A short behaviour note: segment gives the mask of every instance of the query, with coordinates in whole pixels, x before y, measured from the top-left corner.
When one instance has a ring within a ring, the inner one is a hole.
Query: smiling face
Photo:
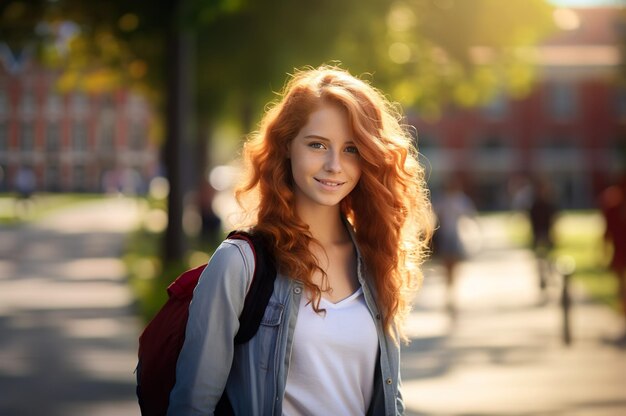
[[[352,132],[346,111],[341,106],[331,103],[323,103],[318,109],[310,114],[307,122],[290,144],[289,151],[292,173],[295,185],[294,193],[299,208],[320,206],[335,207],[352,191],[357,184],[361,175],[360,158],[357,148],[352,139]]]

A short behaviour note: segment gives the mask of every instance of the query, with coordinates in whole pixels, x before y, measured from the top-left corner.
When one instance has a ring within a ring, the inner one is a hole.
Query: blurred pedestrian
[[[529,207],[532,199],[532,186],[527,176],[523,175],[513,175],[508,184],[508,189],[510,196],[510,207],[513,212],[520,213],[526,213]]]
[[[201,238],[203,242],[215,248],[214,244],[219,244],[219,237],[222,233],[222,223],[220,217],[215,212],[213,208],[213,203],[215,198],[216,192],[210,181],[205,179],[201,182],[199,192],[199,206],[201,218]]]
[[[466,251],[461,233],[461,226],[464,218],[473,218],[477,215],[474,203],[463,191],[459,178],[451,177],[444,182],[442,194],[434,200],[434,208],[438,226],[433,239],[433,253],[441,261],[444,268],[446,287],[446,308],[451,315],[455,314],[456,310],[454,298],[455,281],[457,265],[466,257]]]
[[[540,178],[535,181],[533,188],[528,214],[531,227],[532,239],[532,248],[537,260],[540,289],[544,290],[547,285],[547,281],[551,270],[549,256],[554,247],[553,230],[553,226],[556,220],[559,210],[557,203],[553,186],[546,178]]]
[[[14,186],[17,193],[17,197],[15,203],[16,216],[19,217],[27,216],[32,207],[33,202],[32,198],[36,188],[36,178],[34,170],[27,166],[21,166],[17,172],[14,181]]]
[[[224,390],[236,414],[396,415],[405,412],[400,392],[399,343],[403,339],[401,320],[407,314],[412,292],[421,277],[420,266],[433,227],[422,167],[418,163],[410,134],[400,126],[401,118],[382,94],[366,83],[337,68],[323,67],[295,73],[286,86],[281,99],[265,113],[260,129],[245,145],[244,156],[247,169],[237,195],[243,206],[250,210],[252,231],[270,241],[279,272],[261,329],[248,343],[232,347],[246,291],[252,277],[253,255],[247,242],[227,240],[215,251],[196,288],[190,308],[185,342],[178,360],[176,383],[170,396],[169,415],[212,414]]]
[[[618,182],[604,190],[600,200],[601,208],[605,221],[605,227],[604,238],[607,249],[612,251],[610,263],[610,267],[618,280],[619,299],[624,317],[624,321],[626,324],[626,174],[623,174]],[[626,346],[626,327],[624,333],[619,341]]]

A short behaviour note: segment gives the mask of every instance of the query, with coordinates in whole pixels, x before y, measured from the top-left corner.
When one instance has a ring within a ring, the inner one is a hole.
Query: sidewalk
[[[120,259],[126,234],[136,226],[139,211],[133,201],[121,198],[113,198],[102,201],[82,203],[58,212],[42,221],[18,226],[0,228],[0,360],[0,415],[5,416],[109,416],[139,415],[134,392],[134,367],[136,363],[136,345],[139,326],[132,307],[133,299],[125,279],[126,272]]]
[[[606,341],[618,335],[624,327],[618,316],[606,307],[591,303],[578,286],[574,288],[571,318],[572,344],[568,347],[563,344],[561,337],[562,318],[557,287],[550,288],[547,301],[542,302],[532,254],[527,250],[512,248],[499,232],[497,223],[485,223],[486,245],[480,252],[460,266],[456,294],[458,310],[457,318],[453,320],[444,312],[445,291],[440,267],[429,263],[424,286],[417,299],[417,306],[410,319],[411,344],[403,350],[403,390],[408,415],[454,416],[501,415],[570,415],[617,416],[626,414],[626,350],[617,348]]]

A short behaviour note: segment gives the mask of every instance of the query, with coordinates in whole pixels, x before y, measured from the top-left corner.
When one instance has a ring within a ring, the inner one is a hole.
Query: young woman
[[[233,347],[233,340],[254,265],[252,250],[245,241],[227,240],[215,251],[194,293],[184,344],[177,364],[177,382],[170,396],[169,415],[211,415],[224,390],[236,415],[396,415],[404,412],[400,388],[399,344],[402,340],[401,321],[409,310],[410,297],[421,280],[420,266],[432,232],[431,209],[421,168],[409,133],[399,124],[399,114],[377,90],[343,70],[327,66],[297,72],[286,85],[281,100],[265,113],[260,130],[246,144],[243,153],[248,172],[236,195],[251,215],[251,227],[274,242],[272,250],[278,267],[278,279],[258,333],[247,343]]]

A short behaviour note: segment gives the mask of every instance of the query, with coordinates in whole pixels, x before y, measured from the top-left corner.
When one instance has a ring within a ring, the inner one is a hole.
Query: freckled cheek
[[[362,172],[361,168],[360,161],[356,160],[357,161],[354,160],[349,162],[347,165],[348,170],[349,168],[350,177],[356,182],[358,181],[360,177]]]

